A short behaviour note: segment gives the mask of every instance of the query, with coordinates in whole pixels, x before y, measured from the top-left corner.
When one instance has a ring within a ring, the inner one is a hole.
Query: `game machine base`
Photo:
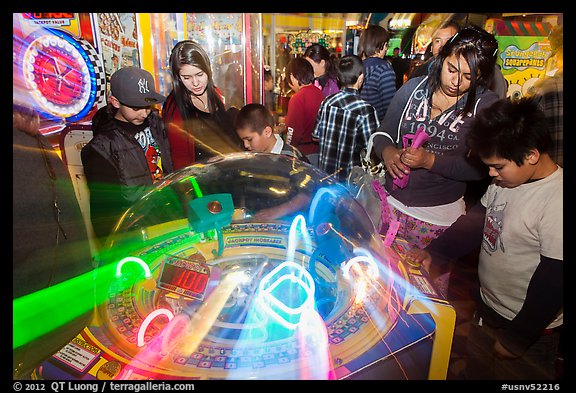
[[[210,379],[445,379],[455,323],[454,309],[436,293],[426,275],[401,259],[406,243],[386,248],[362,207],[344,187],[314,167],[286,156],[260,153],[237,153],[185,168],[168,176],[125,213],[101,255],[101,264],[93,278],[96,305],[92,322],[59,351],[51,355],[34,370],[32,378],[65,380]]]

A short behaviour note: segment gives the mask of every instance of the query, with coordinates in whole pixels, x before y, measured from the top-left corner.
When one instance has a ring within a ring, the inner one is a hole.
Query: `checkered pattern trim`
[[[106,79],[104,67],[101,57],[89,42],[81,38],[75,38],[77,41],[85,51],[93,65],[95,73],[96,83],[96,88],[95,105],[99,108],[106,105],[105,99],[106,85]]]

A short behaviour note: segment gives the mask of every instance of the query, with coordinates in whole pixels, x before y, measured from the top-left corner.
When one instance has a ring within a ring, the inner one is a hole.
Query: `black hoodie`
[[[98,111],[92,120],[93,133],[94,137],[82,150],[81,157],[90,192],[90,212],[95,234],[103,240],[109,235],[120,217],[128,208],[151,188],[153,183],[147,159],[142,148],[129,130],[132,125],[127,123],[127,127],[122,127],[122,123],[113,119],[117,109],[109,105]],[[161,156],[163,173],[167,174],[173,171],[172,161],[167,136],[162,120],[156,112],[152,111],[147,119],[150,131],[159,148]]]

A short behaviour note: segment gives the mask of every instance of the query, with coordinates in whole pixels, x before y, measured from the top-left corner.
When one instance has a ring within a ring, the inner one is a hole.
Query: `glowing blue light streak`
[[[294,260],[296,247],[298,243],[297,233],[300,233],[303,240],[306,253],[309,255],[312,253],[312,240],[309,233],[307,229],[306,222],[305,218],[301,215],[297,215],[293,220],[290,228],[289,233],[287,253],[287,260]],[[297,232],[298,228],[300,230]]]
[[[293,262],[285,261],[275,268],[263,278],[258,287],[258,295],[256,300],[267,314],[283,326],[289,329],[296,329],[299,323],[301,314],[307,309],[314,309],[314,298],[315,286],[312,276],[301,266]],[[289,281],[291,285],[295,284],[305,291],[306,297],[299,306],[286,305],[283,301],[277,298],[273,292],[281,284],[286,281]],[[278,309],[289,316],[291,320],[296,322],[291,322],[277,311]],[[289,273],[280,273],[285,270],[291,271]]]
[[[317,207],[317,206],[324,194],[329,194],[335,197],[336,198],[338,198],[338,194],[334,189],[326,187],[321,187],[323,188],[318,189],[312,200],[310,204],[309,215],[309,222],[314,223],[314,217]]]

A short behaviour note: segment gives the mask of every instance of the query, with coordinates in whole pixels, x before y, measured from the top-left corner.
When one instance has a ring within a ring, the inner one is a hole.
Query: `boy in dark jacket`
[[[168,141],[163,123],[159,115],[153,109],[153,105],[164,101],[165,97],[156,92],[152,75],[148,72],[136,67],[125,67],[115,72],[110,79],[110,93],[108,106],[100,109],[92,119],[94,138],[82,149],[81,156],[90,192],[90,214],[96,236],[102,241],[112,232],[114,226],[125,211],[158,181],[173,170]]]

